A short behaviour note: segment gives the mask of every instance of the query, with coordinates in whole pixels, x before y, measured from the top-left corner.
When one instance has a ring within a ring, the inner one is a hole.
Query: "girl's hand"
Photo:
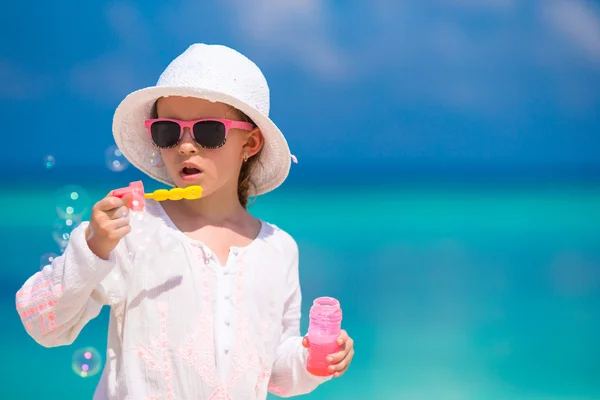
[[[342,330],[340,335],[337,340],[338,345],[342,348],[338,353],[331,354],[327,357],[327,361],[331,364],[328,371],[333,372],[333,376],[337,378],[344,374],[347,370],[354,356],[354,344],[353,339],[349,337],[346,331]],[[309,348],[309,341],[307,335],[303,339],[302,344],[305,348]]]
[[[131,231],[129,223],[129,211],[125,204],[124,200],[110,195],[96,203],[92,209],[90,223],[86,231],[86,237],[88,246],[93,253],[100,258],[107,260],[110,253],[117,245],[121,239]]]

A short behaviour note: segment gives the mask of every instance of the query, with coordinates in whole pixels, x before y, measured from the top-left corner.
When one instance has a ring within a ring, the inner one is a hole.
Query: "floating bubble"
[[[90,377],[95,375],[101,370],[102,360],[100,354],[97,350],[92,347],[88,347],[77,350],[74,354],[72,360],[72,367],[74,372],[79,376],[83,378]]]
[[[156,252],[160,252],[161,247],[152,242],[152,235],[148,233],[149,227],[145,224],[144,224],[134,229],[132,233],[135,237],[135,241],[132,247],[134,251],[130,254],[133,266],[145,267],[151,260],[157,256]]]
[[[56,210],[59,218],[68,219],[79,219],[83,218],[85,213],[91,208],[91,201],[89,196],[85,189],[75,185],[68,185],[58,190],[55,195],[55,200]]]
[[[129,165],[129,163],[123,154],[117,146],[113,145],[107,149],[105,153],[106,159],[106,164],[108,168],[112,171],[116,172],[120,172],[126,169]]]
[[[46,169],[49,169],[55,166],[55,160],[54,156],[50,155],[47,155],[44,159],[44,165]]]
[[[78,226],[81,222],[81,219],[69,218],[64,218],[66,219],[58,218],[53,225],[53,232],[52,234],[55,241],[63,252],[66,247],[70,238],[72,230]]]
[[[54,253],[44,253],[40,258],[40,269],[42,269],[47,266],[51,265],[54,259],[58,257],[58,255]]]
[[[159,151],[155,150],[153,150],[150,154],[148,158],[148,162],[149,166],[153,167],[157,167],[162,166],[162,159]]]

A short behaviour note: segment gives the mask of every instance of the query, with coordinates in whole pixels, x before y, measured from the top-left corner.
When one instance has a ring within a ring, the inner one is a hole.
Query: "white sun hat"
[[[160,97],[173,96],[193,97],[228,104],[243,112],[259,127],[265,139],[259,162],[254,167],[251,178],[255,187],[251,188],[250,195],[256,196],[269,192],[282,184],[288,175],[292,157],[287,142],[282,133],[269,117],[270,101],[268,84],[261,70],[249,59],[231,48],[220,45],[194,44],[172,61],[160,76],[156,86],[145,88],[129,94],[116,109],[113,120],[113,134],[117,146],[130,163],[151,177],[170,186],[174,184],[165,166],[151,161],[156,158],[156,149],[150,139],[144,124],[145,119],[150,118],[155,103]]]

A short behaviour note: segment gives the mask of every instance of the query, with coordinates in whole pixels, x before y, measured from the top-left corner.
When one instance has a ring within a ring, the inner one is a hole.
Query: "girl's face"
[[[174,147],[160,150],[163,161],[173,181],[177,187],[186,187],[192,185],[200,185],[203,189],[203,198],[226,187],[237,195],[238,178],[245,154],[250,157],[256,154],[262,146],[264,138],[258,128],[248,131],[237,129],[230,129],[227,135],[225,145],[215,149],[204,149],[190,137],[188,128],[184,128],[185,132],[180,142]],[[171,96],[157,100],[157,112],[158,118],[168,118],[186,121],[210,118],[226,119],[240,121],[241,119],[231,107],[225,104],[195,98]]]

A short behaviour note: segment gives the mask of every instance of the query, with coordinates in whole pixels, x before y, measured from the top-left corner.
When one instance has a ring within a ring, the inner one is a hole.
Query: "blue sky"
[[[0,51],[0,105],[7,120],[8,144],[1,163],[41,167],[45,154],[55,155],[57,165],[104,168],[104,149],[113,144],[111,132],[112,113],[120,100],[132,90],[153,85],[168,62],[193,42],[220,43],[234,47],[254,60],[268,77],[272,95],[271,116],[286,134],[293,153],[306,165],[316,167],[352,166],[446,168],[463,165],[472,168],[557,168],[600,169],[600,3],[587,0],[416,0],[324,1],[314,0],[196,1],[66,2],[12,2],[5,6],[0,33],[4,38]]]

